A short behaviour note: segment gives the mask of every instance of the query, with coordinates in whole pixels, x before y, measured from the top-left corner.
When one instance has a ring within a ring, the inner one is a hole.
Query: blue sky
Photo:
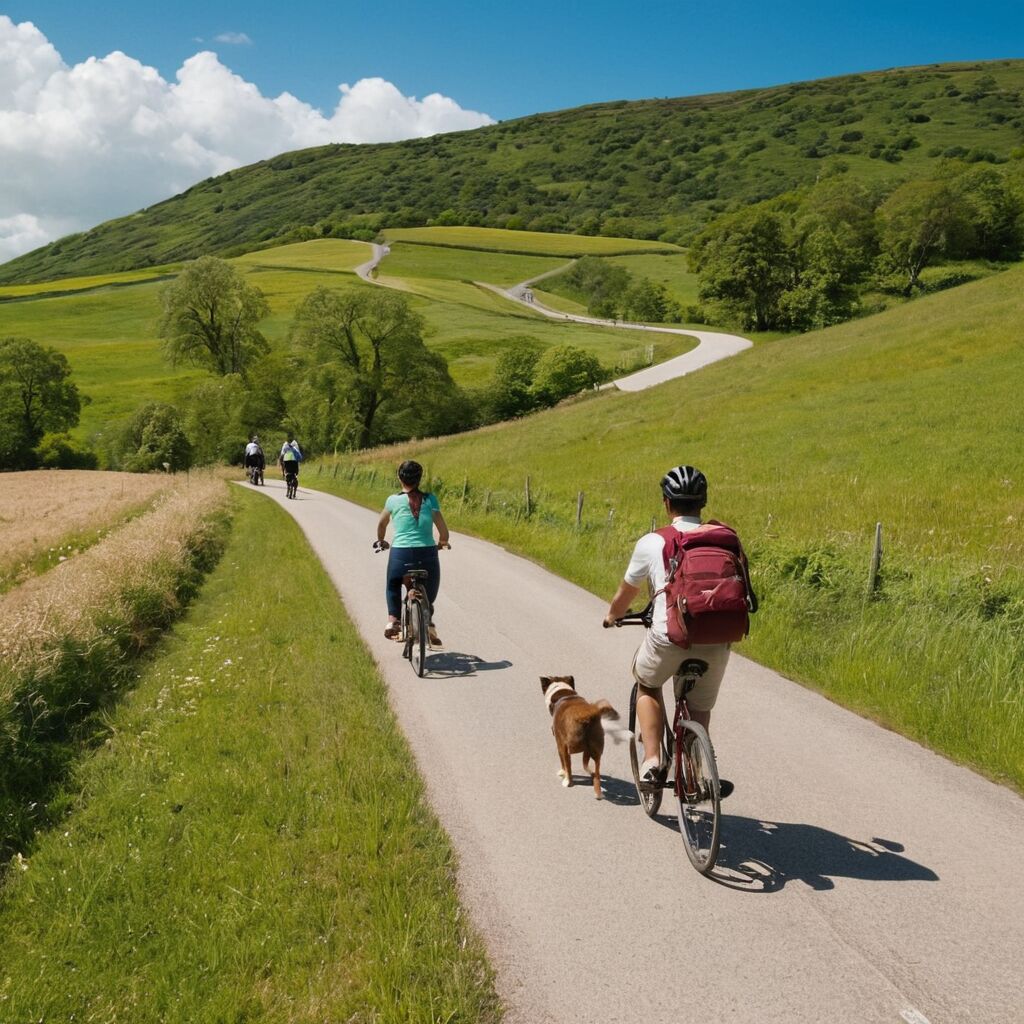
[[[1024,56],[1024,1],[996,0],[986,3],[861,0],[857,3],[794,0],[754,3],[737,0],[663,0],[505,3],[395,0],[303,0],[271,4],[185,0],[172,3],[83,3],[79,0],[33,0],[0,6],[15,21],[33,20],[70,64],[119,49],[172,77],[185,58],[206,46],[216,50],[225,64],[271,96],[286,90],[322,110],[335,106],[338,84],[381,75],[409,96],[441,91],[462,105],[500,119],[609,99],[680,95],[750,87],[905,64]],[[214,37],[229,32],[246,34],[252,44],[216,43]]]

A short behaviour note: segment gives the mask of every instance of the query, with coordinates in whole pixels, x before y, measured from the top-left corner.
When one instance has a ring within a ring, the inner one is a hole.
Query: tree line
[[[404,295],[387,289],[317,287],[296,307],[285,347],[273,349],[260,328],[270,311],[265,295],[222,259],[203,257],[191,264],[162,291],[158,331],[167,361],[201,367],[209,374],[177,403],[145,402],[99,440],[97,452],[70,436],[88,399],[74,385],[66,356],[23,337],[0,339],[0,469],[94,468],[100,463],[127,471],[178,470],[197,464],[240,462],[245,442],[255,432],[270,438],[293,430],[308,452],[341,451],[464,430],[549,406],[603,381],[608,376],[595,356],[568,344],[546,349],[532,337],[510,337],[488,383],[477,389],[461,389],[452,378],[445,359],[424,342],[425,324]]]
[[[899,186],[867,185],[838,176],[720,217],[697,236],[690,251],[690,262],[700,279],[700,297],[721,315],[754,330],[809,330],[839,322],[859,313],[861,296],[871,290],[908,297],[921,290],[923,270],[948,260],[973,259],[1001,262],[1019,259],[1024,248],[1024,182],[991,168],[950,162],[940,177],[905,182]]]

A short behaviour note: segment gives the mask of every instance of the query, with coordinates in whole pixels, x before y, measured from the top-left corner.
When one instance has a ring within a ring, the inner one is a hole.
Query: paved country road
[[[696,338],[699,344],[691,351],[613,381],[614,387],[624,391],[639,391],[685,375],[712,363],[731,356],[752,347],[752,342],[740,336],[718,332],[652,326],[565,313],[554,310],[535,300],[531,286],[547,277],[563,272],[571,262],[507,289],[478,281],[479,285],[548,318],[614,329],[680,335]],[[382,284],[374,275],[374,271],[389,252],[389,247],[373,243],[371,260],[354,268],[355,273],[368,283]]]
[[[839,1022],[854,1024],[1013,1024],[1024,1021],[1024,800],[742,658],[733,656],[712,728],[723,775],[737,783],[726,807],[718,882],[699,877],[689,865],[666,798],[663,817],[652,823],[636,804],[625,748],[609,744],[604,764],[606,799],[598,803],[579,773],[577,787],[563,789],[538,676],[573,672],[582,695],[607,698],[625,714],[630,686],[628,665],[639,631],[600,629],[605,603],[533,564],[477,539],[453,534],[453,550],[441,553],[443,578],[436,617],[446,650],[429,655],[429,677],[417,680],[397,644],[383,639],[385,557],[371,552],[376,513],[305,487],[289,502],[280,481],[269,481],[264,493],[294,516],[325,566],[388,681],[392,703],[426,780],[430,799],[458,850],[462,898],[488,947],[511,1024],[817,1024]]]

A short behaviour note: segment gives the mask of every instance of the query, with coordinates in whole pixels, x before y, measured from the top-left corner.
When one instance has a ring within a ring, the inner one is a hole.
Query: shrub
[[[98,459],[96,453],[76,440],[66,433],[52,433],[45,435],[35,449],[35,453],[39,466],[43,468],[76,469],[97,469]]]

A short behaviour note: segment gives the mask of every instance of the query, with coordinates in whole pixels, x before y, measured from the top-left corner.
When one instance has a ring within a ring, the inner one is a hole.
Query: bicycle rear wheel
[[[629,730],[633,735],[629,742],[630,763],[639,801],[646,814],[653,818],[657,813],[661,805],[664,790],[661,784],[655,785],[640,782],[640,767],[644,759],[644,749],[637,723],[636,705],[639,683],[634,683],[630,696],[629,715]]]
[[[688,857],[695,868],[702,874],[708,874],[715,866],[720,844],[720,787],[714,750],[706,730],[696,722],[681,720],[677,726],[675,761],[679,827]]]
[[[422,678],[425,672],[425,664],[427,637],[426,618],[425,611],[422,601],[417,600],[410,603],[409,616],[409,623],[411,627],[411,644],[410,659],[417,676]]]

